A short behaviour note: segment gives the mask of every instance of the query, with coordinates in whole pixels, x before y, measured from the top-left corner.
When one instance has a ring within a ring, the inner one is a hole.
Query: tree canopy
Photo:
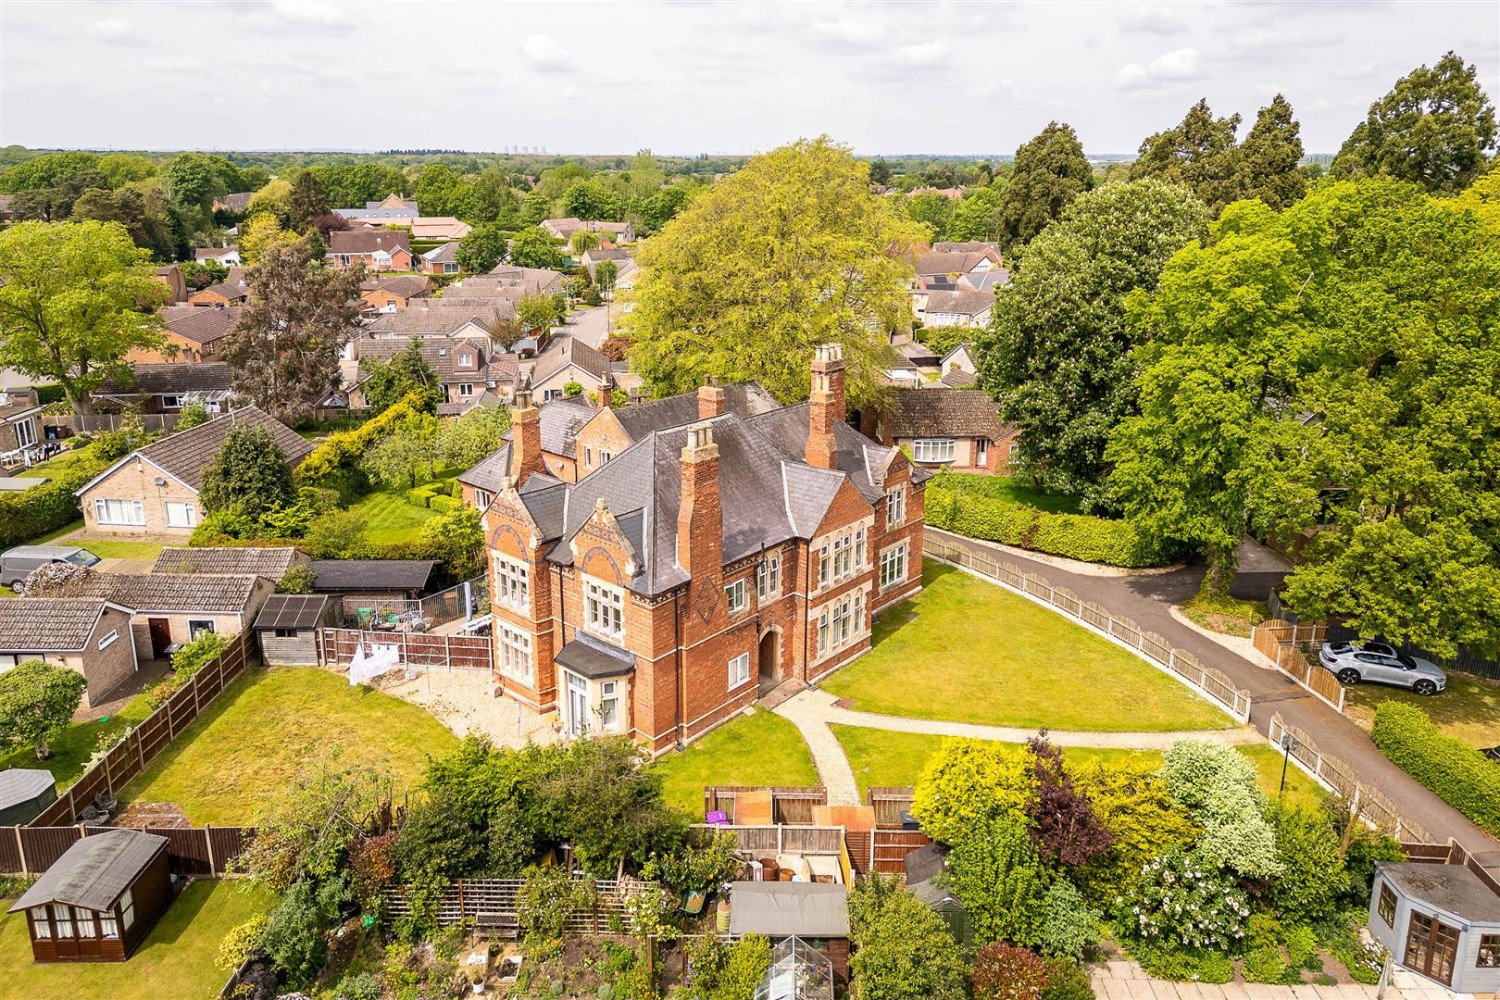
[[[1258,198],[1274,209],[1283,209],[1300,199],[1305,193],[1307,177],[1299,167],[1304,151],[1300,136],[1300,126],[1293,116],[1292,108],[1281,94],[1277,94],[1269,105],[1259,110],[1256,121],[1237,150],[1232,189],[1233,199]]]
[[[1486,152],[1495,150],[1497,133],[1494,108],[1479,83],[1476,69],[1450,50],[1431,68],[1424,64],[1396,82],[1392,90],[1370,106],[1365,122],[1360,123],[1343,145],[1331,168],[1334,176],[1344,178],[1383,175],[1414,182],[1435,193],[1453,193],[1469,185],[1487,167]]]
[[[230,429],[221,448],[203,471],[199,495],[205,513],[214,513],[235,508],[246,517],[258,519],[262,513],[294,503],[298,496],[290,468],[270,429],[264,426],[241,424]]]
[[[360,359],[360,368],[367,374],[362,387],[372,415],[382,412],[414,390],[422,390],[435,404],[439,393],[437,377],[422,354],[420,338],[414,336],[402,350],[384,361],[369,357]]]
[[[107,379],[130,385],[134,368],[125,358],[133,350],[161,346],[160,321],[150,310],[170,297],[165,286],[155,280],[149,251],[136,248],[124,226],[113,222],[46,223],[22,222],[0,232],[0,273],[7,278],[0,290],[0,366],[15,368],[40,382],[57,382],[78,414],[93,413],[91,392]]]
[[[1110,428],[1136,408],[1131,351],[1140,337],[1126,325],[1125,301],[1132,291],[1153,287],[1162,268],[1176,251],[1205,234],[1206,208],[1181,187],[1149,180],[1104,186],[1077,199],[1056,223],[1027,246],[1024,265],[998,296],[991,327],[978,335],[981,386],[998,401],[1004,418],[1020,427],[1020,463],[1047,488],[1081,497],[1090,507],[1104,505],[1104,447]]]
[[[0,747],[32,746],[39,761],[51,757],[50,743],[66,728],[80,705],[86,684],[85,679],[80,672],[67,667],[48,664],[41,660],[27,660],[0,676]]]
[[[1202,99],[1189,109],[1183,120],[1176,127],[1153,134],[1142,141],[1138,157],[1131,166],[1130,177],[1134,179],[1155,178],[1186,186],[1216,214],[1233,199],[1236,152],[1236,132],[1241,121],[1239,113],[1226,118],[1215,118],[1206,99]]]
[[[640,251],[643,273],[634,290],[636,306],[626,319],[633,344],[632,360],[650,392],[660,395],[690,390],[710,374],[729,380],[756,379],[777,398],[788,402],[807,397],[807,365],[816,344],[836,342],[843,344],[851,401],[856,405],[877,396],[890,351],[887,333],[910,325],[909,254],[924,240],[922,231],[885,198],[870,193],[867,166],[827,138],[800,141],[751,159],[746,166],[701,194]]]
[[[1052,121],[1037,136],[1017,148],[1014,169],[1001,195],[1000,224],[1002,239],[1007,249],[1027,244],[1058,218],[1075,199],[1093,186],[1093,171],[1085,156],[1079,140],[1071,125]]]

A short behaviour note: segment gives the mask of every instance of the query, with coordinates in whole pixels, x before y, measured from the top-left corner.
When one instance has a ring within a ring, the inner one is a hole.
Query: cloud
[[[1260,58],[1268,53],[1279,55],[1293,51],[1304,51],[1339,46],[1344,40],[1343,33],[1334,29],[1314,27],[1299,28],[1278,27],[1265,30],[1240,31],[1229,36],[1226,47],[1229,55]]]
[[[572,58],[568,51],[548,36],[536,34],[526,36],[522,48],[523,53],[532,68],[540,72],[563,72],[570,68]]]
[[[898,64],[909,67],[929,67],[941,65],[949,58],[949,47],[941,41],[930,41],[925,43],[901,46],[895,49],[891,55],[892,59]]]
[[[1163,8],[1134,8],[1127,11],[1118,18],[1118,23],[1122,31],[1166,35],[1177,34],[1187,30],[1187,26],[1173,11]]]
[[[87,31],[91,36],[107,42],[135,44],[143,41],[130,20],[116,17],[95,21],[87,25]]]
[[[144,69],[171,74],[186,73],[199,73],[208,71],[205,63],[198,59],[188,57],[170,56],[148,56],[141,62]]]
[[[1146,64],[1133,63],[1122,66],[1117,75],[1116,88],[1127,90],[1144,90],[1157,88],[1164,83],[1193,80],[1202,77],[1198,64],[1199,53],[1193,48],[1182,48],[1164,54]]]
[[[346,8],[316,0],[276,0],[269,5],[273,15],[289,24],[309,27],[342,29],[352,27],[354,23]]]
[[[840,17],[836,19],[815,22],[810,27],[810,39],[821,47],[839,50],[867,50],[880,47],[886,38],[885,28],[868,20]]]

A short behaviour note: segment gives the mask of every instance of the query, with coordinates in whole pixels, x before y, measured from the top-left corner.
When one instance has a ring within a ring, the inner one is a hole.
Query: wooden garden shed
[[[34,960],[41,963],[125,961],[150,931],[170,904],[172,895],[166,838],[136,830],[114,829],[76,841],[7,912],[26,913]]]
[[[276,594],[268,598],[253,625],[266,666],[306,666],[319,664],[318,633],[320,629],[336,625],[337,606],[327,595],[306,595]]]

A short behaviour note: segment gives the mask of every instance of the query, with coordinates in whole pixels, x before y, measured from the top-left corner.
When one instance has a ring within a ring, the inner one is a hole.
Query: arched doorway
[[[772,627],[760,638],[758,654],[758,679],[762,691],[768,690],[776,685],[779,679],[780,669],[780,631]]]

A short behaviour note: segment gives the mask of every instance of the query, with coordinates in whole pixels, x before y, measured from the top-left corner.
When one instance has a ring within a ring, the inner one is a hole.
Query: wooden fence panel
[[[220,875],[225,873],[227,865],[241,855],[254,836],[254,828],[225,827],[221,828],[152,829],[145,831],[167,838],[171,870],[175,873],[197,875]],[[70,825],[5,827],[0,827],[0,872],[11,874],[37,874],[49,867],[79,839],[104,833],[118,827]]]
[[[322,631],[323,666],[330,668],[347,668],[360,646],[397,645],[400,663],[426,669],[436,667],[465,670],[488,671],[492,669],[493,652],[490,638],[482,636],[440,635],[423,633],[368,631],[329,628]]]
[[[152,831],[166,837],[169,843],[168,849],[173,861],[172,870],[178,874],[195,875],[213,874],[213,865],[211,861],[206,831],[199,829],[161,829]]]
[[[884,829],[873,830],[873,851],[874,869],[885,874],[905,873],[904,862],[907,854],[929,845],[934,841],[921,831],[908,831]]]
[[[874,809],[877,827],[887,828],[899,828],[903,825],[902,812],[909,812],[914,797],[914,789],[910,787],[895,787],[878,786],[867,789],[867,803]]]
[[[705,786],[705,819],[709,812],[724,811],[732,824],[736,821],[735,800],[738,794],[749,792],[770,792],[772,797],[772,818],[774,823],[812,825],[812,807],[827,804],[827,790],[820,786]]]

